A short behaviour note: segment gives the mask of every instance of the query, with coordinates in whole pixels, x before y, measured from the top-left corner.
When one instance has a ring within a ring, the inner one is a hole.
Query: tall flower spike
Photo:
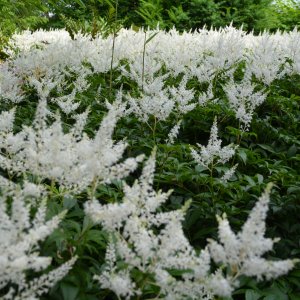
[[[199,154],[195,149],[191,148],[191,153],[195,161],[199,164],[206,168],[210,169],[212,165],[219,164],[223,164],[227,162],[235,153],[236,146],[230,145],[221,148],[222,141],[218,138],[217,119],[215,117],[211,130],[209,139],[207,147],[199,144],[196,145],[201,149]]]
[[[40,256],[38,251],[40,242],[46,239],[58,226],[65,214],[64,212],[46,221],[46,197],[41,201],[33,218],[30,217],[32,205],[35,201],[31,200],[40,194],[28,193],[28,182],[23,190],[20,186],[8,184],[5,180],[1,180],[5,185],[1,187],[2,195],[0,201],[0,267],[1,271],[0,278],[0,292],[6,300],[19,299],[36,299],[41,295],[46,292],[58,281],[65,276],[75,262],[76,257],[51,272],[40,277],[27,282],[26,273],[29,270],[39,272],[46,269],[51,263],[51,258]],[[9,200],[12,196],[11,212],[8,212]],[[8,292],[4,292],[10,285],[11,287]],[[31,184],[31,191],[34,185]]]
[[[235,279],[242,275],[251,276],[255,277],[259,280],[266,278],[267,280],[276,278],[289,272],[295,266],[296,260],[289,260],[273,261],[260,257],[265,253],[272,250],[274,242],[278,241],[278,239],[273,240],[269,238],[264,238],[265,230],[265,221],[268,209],[268,205],[270,198],[271,184],[269,184],[250,213],[248,219],[238,234],[235,234],[230,227],[229,223],[226,216],[218,217],[219,227],[219,235],[220,243],[210,240],[208,246],[211,256],[216,263],[229,267],[230,271],[228,279],[230,280],[233,288],[236,283]]]
[[[94,221],[103,225],[105,229],[115,237],[114,253],[110,244],[107,253],[106,269],[105,274],[96,277],[102,286],[111,289],[118,295],[122,294],[127,297],[131,293],[139,294],[139,290],[131,291],[134,286],[131,274],[131,269],[137,269],[141,272],[155,274],[156,285],[160,287],[163,294],[169,299],[182,299],[191,293],[198,298],[207,293],[204,283],[208,274],[210,261],[209,254],[205,249],[199,256],[191,246],[183,233],[182,224],[185,213],[189,206],[189,202],[180,210],[168,212],[158,212],[159,207],[166,201],[171,192],[163,193],[154,191],[153,186],[155,163],[155,149],[144,167],[140,178],[131,186],[124,185],[124,197],[122,202],[118,203],[102,205],[95,200],[85,204],[85,212]],[[170,269],[183,270],[186,275],[182,282],[171,275]],[[126,273],[118,268],[115,261],[116,257],[127,265]],[[130,291],[124,289],[125,283],[130,287]],[[196,271],[191,274],[191,270]]]
[[[234,111],[237,119],[243,124],[244,130],[248,129],[252,119],[253,114],[255,109],[265,101],[267,94],[263,91],[255,91],[256,86],[248,79],[245,77],[241,83],[235,83],[232,78],[231,81],[223,87],[228,99],[230,108]]]
[[[166,139],[166,143],[170,144],[174,144],[174,142],[177,137],[179,133],[180,125],[181,127],[182,120],[179,120],[175,126],[171,129],[168,135],[168,138]]]

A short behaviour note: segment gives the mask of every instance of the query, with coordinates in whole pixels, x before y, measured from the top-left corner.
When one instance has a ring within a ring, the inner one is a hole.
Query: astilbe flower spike
[[[264,90],[259,91],[255,91],[256,86],[249,80],[245,78],[239,83],[235,83],[232,78],[223,88],[227,96],[229,103],[230,108],[235,112],[236,117],[241,123],[241,129],[246,130],[249,128],[253,115],[255,109],[265,101],[267,94]]]
[[[159,208],[168,198],[172,191],[165,193],[153,191],[153,186],[155,163],[155,151],[145,164],[140,179],[135,182],[132,187],[124,184],[124,197],[122,202],[102,205],[95,200],[86,203],[84,212],[96,223],[100,223],[112,237],[107,252],[105,272],[96,277],[102,288],[108,288],[114,291],[117,295],[128,299],[133,295],[141,293],[140,289],[131,276],[131,270],[136,269],[145,274],[152,274],[156,285],[160,287],[162,294],[166,295],[166,299],[182,299],[190,295],[191,291],[198,297],[203,297],[210,294],[205,290],[205,282],[210,260],[208,250],[203,250],[200,255],[191,247],[184,235],[181,223],[184,219],[184,215],[190,203],[187,203],[181,210],[169,212],[156,212]],[[179,269],[186,273],[182,282],[176,280],[168,270]],[[118,269],[116,263],[117,259],[123,261],[127,267],[126,272]],[[194,268],[198,269],[193,275],[189,272]],[[192,284],[193,280],[197,280],[197,285]],[[126,284],[127,289],[123,289]]]
[[[235,234],[230,227],[226,214],[221,217],[217,217],[219,225],[218,229],[219,243],[213,240],[209,240],[208,248],[212,258],[217,264],[221,264],[229,268],[229,273],[226,277],[231,284],[233,289],[235,281],[238,277],[243,275],[256,277],[259,281],[264,278],[268,280],[276,278],[289,272],[294,266],[297,260],[282,260],[276,261],[268,260],[261,257],[267,252],[272,250],[274,244],[278,239],[264,238],[266,226],[265,223],[270,199],[270,195],[272,184],[269,184],[264,192],[259,198],[249,215],[247,220],[238,234]]]
[[[39,296],[45,293],[67,274],[74,264],[76,260],[76,256],[72,258],[67,262],[59,267],[28,282],[26,278],[26,272],[30,270],[37,272],[47,269],[51,263],[51,257],[40,256],[39,251],[39,243],[45,240],[58,226],[65,214],[65,211],[47,221],[46,218],[46,196],[42,188],[31,183],[25,183],[23,188],[0,176],[1,191],[0,204],[0,267],[1,271],[0,276],[0,293],[4,296],[0,299],[11,300],[22,300],[39,299]],[[37,210],[33,218],[31,216],[31,209],[38,202]],[[10,206],[8,200],[12,198],[12,202]],[[42,196],[42,200],[36,198]]]
[[[221,147],[222,140],[218,136],[217,120],[215,117],[213,124],[211,128],[209,140],[207,146],[204,146],[197,143],[197,145],[200,149],[200,152],[196,151],[195,149],[191,147],[191,153],[195,161],[200,165],[208,169],[212,172],[212,171],[216,165],[220,164],[222,165],[229,161],[234,155],[237,147],[231,144],[223,147]],[[224,182],[228,181],[233,175],[238,165],[234,165],[234,166],[227,170],[224,174],[220,179]]]

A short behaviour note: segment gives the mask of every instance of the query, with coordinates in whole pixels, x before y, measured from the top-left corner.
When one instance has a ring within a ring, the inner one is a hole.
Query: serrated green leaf
[[[69,196],[65,196],[63,200],[63,206],[64,208],[69,210],[70,209],[74,207],[77,203],[77,199],[75,197]]]
[[[246,290],[245,296],[245,300],[258,300],[261,296],[262,295],[258,292],[257,291],[248,289],[249,290]]]
[[[60,284],[60,288],[61,288],[64,300],[75,300],[78,294],[79,290],[79,288],[77,287],[63,282],[63,283]]]

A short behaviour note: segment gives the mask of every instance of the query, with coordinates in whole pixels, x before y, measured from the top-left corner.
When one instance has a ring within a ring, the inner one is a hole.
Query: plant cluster
[[[26,32],[14,35],[5,50],[8,57],[0,66],[0,246],[1,252],[0,299],[69,299],[238,299],[239,295],[260,299],[269,295],[298,297],[300,288],[298,262],[300,229],[296,221],[299,211],[299,174],[300,64],[299,31],[266,33],[255,36],[229,26],[223,29],[180,33],[174,29],[168,32],[160,30],[121,30],[112,34],[91,36],[80,32],[71,37],[66,30]]]

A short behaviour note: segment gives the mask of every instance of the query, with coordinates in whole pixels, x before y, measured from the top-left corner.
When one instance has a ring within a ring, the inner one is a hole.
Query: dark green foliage
[[[258,21],[258,27],[262,29],[265,28],[269,29],[273,31],[280,29],[281,30],[293,30],[295,26],[299,27],[300,23],[300,5],[299,1],[295,0],[288,0],[284,1],[280,0],[277,0],[271,5],[265,9],[265,16]]]
[[[46,21],[45,8],[43,1],[39,0],[28,0],[24,1],[16,0],[12,1],[8,0],[0,0],[0,32],[5,36],[9,35],[18,29],[23,30],[29,28],[35,28],[39,25]]]
[[[0,61],[7,56],[2,52],[3,47],[7,44],[9,38],[14,32],[18,30],[35,29],[39,26],[47,22],[46,13],[45,15],[46,8],[42,0],[28,0],[24,1],[18,0],[0,0]]]
[[[77,23],[77,27],[81,27],[85,31],[88,23],[90,28],[89,32],[96,31],[101,31],[101,26],[97,25],[100,19],[108,24],[113,24],[117,5],[117,17],[125,27],[133,26],[136,28],[144,26],[154,28],[159,25],[161,28],[170,29],[174,26],[179,30],[185,30],[201,28],[204,26],[217,28],[232,24],[237,27],[243,26],[244,30],[258,32],[264,29],[273,29],[277,28],[286,29],[291,29],[299,23],[299,4],[293,0],[289,1],[296,3],[292,6],[283,5],[283,1],[276,5],[270,0],[234,0],[230,1],[222,0],[186,0],[182,1],[156,0],[141,0],[137,1],[119,0],[105,0],[71,1],[68,0],[64,1],[48,1],[48,7],[52,15],[46,27],[63,27],[68,26],[67,20],[72,20]]]

